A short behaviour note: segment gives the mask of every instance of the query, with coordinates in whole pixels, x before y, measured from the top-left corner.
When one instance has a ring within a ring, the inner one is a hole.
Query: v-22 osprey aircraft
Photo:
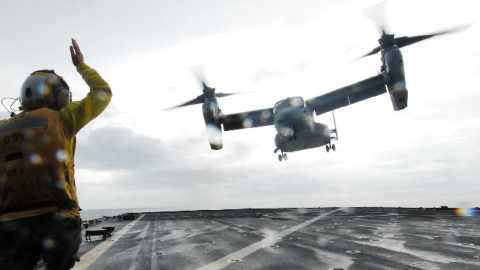
[[[212,151],[224,148],[221,138],[222,126],[225,131],[274,125],[277,132],[275,139],[276,148],[273,153],[281,152],[278,156],[279,161],[287,160],[287,153],[325,146],[327,152],[337,149],[331,140],[338,140],[336,125],[334,129],[330,129],[327,125],[314,122],[313,113],[320,115],[350,105],[382,94],[389,93],[394,111],[402,110],[407,107],[408,93],[406,86],[404,63],[400,48],[434,36],[456,31],[456,29],[435,34],[410,37],[401,37],[395,38],[393,34],[387,34],[382,29],[382,35],[378,43],[381,44],[363,57],[381,52],[381,68],[378,75],[316,97],[306,100],[301,97],[289,97],[275,103],[274,107],[265,109],[225,115],[220,109],[216,98],[231,95],[224,93],[215,93],[215,88],[210,88],[203,82],[203,94],[192,100],[173,108],[203,103],[202,110],[207,129],[215,129],[219,134],[216,139],[209,139]]]

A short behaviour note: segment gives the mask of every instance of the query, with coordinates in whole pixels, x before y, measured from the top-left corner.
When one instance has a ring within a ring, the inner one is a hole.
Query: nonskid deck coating
[[[454,215],[454,211],[404,210],[385,208],[358,208],[345,211],[339,210],[308,224],[278,240],[277,234],[336,209],[332,208],[317,208],[315,209],[251,209],[235,210],[147,213],[127,232],[100,256],[88,269],[197,269],[210,265],[226,256],[267,239],[274,239],[271,245],[259,249],[245,257],[230,260],[228,265],[221,269],[480,269],[480,225],[478,215],[463,217]],[[97,247],[102,237],[93,238],[92,242],[82,242],[80,256]],[[114,224],[116,231],[120,230],[131,221],[106,221],[91,228]]]

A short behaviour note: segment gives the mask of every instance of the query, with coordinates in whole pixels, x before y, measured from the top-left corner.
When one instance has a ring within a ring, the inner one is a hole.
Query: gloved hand
[[[78,66],[80,63],[84,63],[84,59],[79,47],[75,39],[72,38],[72,46],[70,46],[70,50],[73,64],[74,66]]]

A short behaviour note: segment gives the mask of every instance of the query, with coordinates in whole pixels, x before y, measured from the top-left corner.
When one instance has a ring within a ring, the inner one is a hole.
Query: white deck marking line
[[[140,220],[146,215],[142,214],[139,218],[131,222],[119,231],[114,234],[109,238],[98,245],[86,253],[80,258],[80,262],[77,262],[72,270],[85,270],[92,264],[107,250],[127,232]],[[108,241],[112,239],[114,241]]]
[[[320,215],[310,220],[304,222],[289,229],[283,231],[277,234],[271,236],[244,248],[236,252],[230,254],[216,261],[204,266],[197,269],[198,270],[218,270],[223,268],[227,266],[232,263],[232,260],[239,260],[261,249],[271,245],[278,241],[279,239],[284,237],[291,233],[301,229],[314,222],[330,214],[339,210],[339,209]]]
[[[157,232],[156,225],[157,215],[154,216],[153,234],[152,249],[151,264],[151,270],[161,269],[157,266],[157,264],[156,251],[155,243],[156,243]]]

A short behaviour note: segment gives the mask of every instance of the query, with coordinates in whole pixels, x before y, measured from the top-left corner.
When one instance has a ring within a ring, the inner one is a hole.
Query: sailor
[[[77,133],[87,124],[103,112],[110,102],[112,95],[110,87],[95,70],[86,65],[78,44],[73,38],[70,50],[73,63],[76,68],[90,88],[90,92],[80,101],[72,101],[72,97],[68,84],[52,70],[41,70],[34,72],[24,81],[20,92],[23,111],[9,119],[0,121],[0,269],[34,269],[40,258],[44,261],[46,269],[71,269],[79,258],[77,254],[81,241],[81,221],[74,174],[74,159]]]

